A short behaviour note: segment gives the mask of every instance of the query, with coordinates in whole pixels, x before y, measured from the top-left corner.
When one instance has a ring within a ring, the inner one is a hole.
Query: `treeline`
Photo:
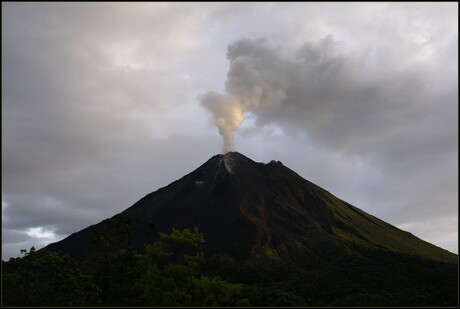
[[[33,248],[21,258],[13,258],[3,265],[3,305],[8,306],[130,306],[183,306],[206,305],[231,305],[248,304],[246,299],[240,297],[243,289],[242,285],[228,283],[219,278],[203,276],[197,270],[203,260],[203,252],[193,252],[204,240],[203,235],[196,230],[185,229],[181,231],[175,229],[169,234],[160,233],[157,241],[147,246],[145,253],[138,253],[129,249],[121,249],[99,254],[91,259],[78,263],[68,255],[44,250],[35,251]],[[100,240],[122,245],[124,236],[117,239],[111,234],[98,235]]]
[[[258,258],[237,261],[226,255],[216,255],[205,257],[200,248],[205,241],[203,234],[196,229],[173,229],[171,233],[160,233],[154,224],[148,225],[148,231],[154,234],[154,242],[146,245],[145,252],[140,253],[130,248],[132,224],[128,219],[119,218],[111,221],[102,233],[94,234],[92,246],[96,253],[90,258],[77,261],[67,255],[42,249],[37,251],[33,248],[21,258],[12,258],[7,262],[2,262],[3,280],[2,306],[240,306],[449,306],[456,306],[458,301],[457,265],[428,261],[418,258],[377,251],[370,251],[364,248],[357,254],[351,255],[339,250],[328,260],[309,255],[277,260]]]
[[[144,253],[137,252],[129,248],[129,236],[126,232],[131,223],[122,219],[112,222],[103,234],[96,234],[92,242],[112,248],[85,260],[78,262],[68,255],[43,249],[37,251],[33,248],[28,252],[23,250],[24,257],[12,258],[7,262],[2,261],[3,281],[2,306],[221,306],[249,306],[261,304],[285,305],[303,304],[303,298],[278,289],[254,287],[238,283],[230,283],[217,276],[205,275],[202,269],[204,262],[204,254],[197,249],[205,241],[203,234],[196,229],[174,230],[170,233],[159,233],[156,241],[152,244],[148,244]]]
[[[239,282],[252,286],[268,288],[275,288],[279,291],[289,292],[289,303],[297,302],[295,306],[382,306],[405,307],[430,306],[434,307],[453,306],[458,306],[458,265],[426,260],[418,257],[360,248],[358,253],[348,254],[344,251],[338,252],[328,260],[306,255],[293,261],[260,259],[247,261],[240,263],[224,255],[210,257],[205,260],[203,267],[207,275],[217,275],[230,282]],[[263,301],[259,301],[256,306],[271,306]],[[294,302],[293,296],[298,297]],[[271,301],[268,295],[266,300]]]

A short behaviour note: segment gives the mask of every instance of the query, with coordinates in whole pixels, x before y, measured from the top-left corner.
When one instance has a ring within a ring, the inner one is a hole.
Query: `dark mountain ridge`
[[[205,235],[206,241],[203,248],[207,254],[224,253],[239,259],[255,256],[275,258],[284,258],[292,256],[295,251],[322,259],[324,245],[353,253],[355,247],[416,256],[430,260],[453,263],[457,263],[458,256],[444,249],[437,247],[391,225],[353,206],[303,178],[276,160],[267,164],[257,163],[235,151],[223,155],[215,155],[197,169],[165,187],[147,195],[132,206],[111,218],[73,234],[61,241],[48,245],[47,250],[62,251],[78,258],[84,257],[89,251],[88,246],[95,232],[101,232],[113,218],[129,217],[136,225],[132,238],[132,246],[139,251],[143,250],[144,244],[152,241],[143,231],[143,227],[153,220],[160,230],[166,232],[174,228],[192,228],[196,226]]]

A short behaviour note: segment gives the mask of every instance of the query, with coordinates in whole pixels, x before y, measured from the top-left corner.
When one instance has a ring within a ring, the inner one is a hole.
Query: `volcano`
[[[190,295],[191,302],[180,302],[175,298],[175,304],[208,304],[208,300],[193,302],[197,288],[206,283],[206,292],[220,295],[214,304],[268,306],[451,306],[458,305],[458,256],[420,239],[353,206],[303,178],[280,162],[258,163],[237,152],[231,152],[224,155],[215,155],[195,170],[167,186],[147,195],[121,213],[73,234],[61,241],[49,245],[41,250],[59,251],[69,254],[91,275],[102,290],[102,303],[112,305],[128,304],[151,305],[170,304],[162,301],[161,293],[148,300],[141,297],[166,289],[163,295],[169,295],[190,280],[190,285],[183,289],[181,295]],[[203,234],[205,242],[196,250],[203,253],[197,277],[190,277],[191,270],[175,264],[156,264],[145,267],[135,261],[151,261],[150,245],[176,229],[196,228]],[[108,242],[103,246],[92,245],[99,235],[107,235],[123,242]],[[150,275],[154,276],[146,285],[140,279]],[[139,287],[148,294],[136,294]],[[229,291],[224,298],[218,291]],[[165,282],[175,283],[165,289]],[[152,226],[155,233],[146,233]],[[231,289],[224,282],[235,284]],[[239,290],[238,298],[232,291]],[[121,243],[124,247],[114,246]]]
[[[197,227],[204,235],[206,239],[203,249],[207,254],[224,253],[238,259],[243,259],[256,256],[282,259],[293,255],[293,252],[323,258],[325,248],[352,251],[356,248],[364,248],[371,251],[388,252],[415,256],[434,261],[457,263],[457,255],[422,240],[411,234],[381,220],[338,198],[325,190],[303,178],[280,162],[258,163],[237,152],[230,152],[223,155],[215,155],[197,169],[165,187],[147,195],[121,213],[69,236],[65,239],[47,246],[48,250],[65,252],[76,258],[84,257],[88,252],[88,245],[95,232],[103,230],[111,220],[121,217],[129,217],[137,227],[132,236],[132,246],[137,250],[142,251],[145,244],[151,241],[142,231],[142,227],[153,221],[161,231],[167,232],[174,228],[190,228]]]

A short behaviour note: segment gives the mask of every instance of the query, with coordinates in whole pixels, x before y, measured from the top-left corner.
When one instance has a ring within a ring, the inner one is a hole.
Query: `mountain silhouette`
[[[71,235],[60,241],[46,246],[47,250],[65,252],[77,258],[81,258],[89,254],[91,240],[97,232],[103,231],[111,220],[122,217],[129,218],[134,222],[134,230],[130,243],[134,249],[142,251],[145,244],[153,241],[145,232],[145,227],[152,221],[158,226],[160,231],[168,232],[173,228],[190,228],[197,227],[204,235],[206,239],[203,249],[206,254],[225,253],[237,259],[243,259],[253,256],[281,259],[301,254],[321,259],[332,252],[340,250],[353,254],[355,248],[413,256],[442,262],[457,263],[459,256],[422,240],[411,234],[381,220],[338,198],[327,191],[303,178],[280,162],[258,163],[237,152],[230,152],[223,155],[215,155],[197,169],[165,187],[147,195],[123,212]]]

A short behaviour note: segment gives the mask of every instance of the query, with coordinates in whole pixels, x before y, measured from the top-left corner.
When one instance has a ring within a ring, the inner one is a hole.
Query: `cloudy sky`
[[[339,197],[370,213],[423,239],[456,253],[458,247],[458,3],[45,3],[2,3],[2,259],[18,255],[21,248],[41,247],[122,211],[144,196],[187,174],[224,149],[234,149],[258,162],[277,160]]]

